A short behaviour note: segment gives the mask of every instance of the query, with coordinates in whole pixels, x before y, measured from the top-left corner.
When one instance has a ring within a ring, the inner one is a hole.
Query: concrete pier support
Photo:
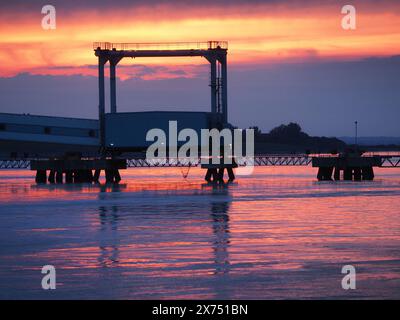
[[[334,180],[336,181],[340,181],[341,175],[341,171],[339,167],[335,167],[334,176]]]
[[[343,180],[348,181],[374,180],[374,174],[373,167],[381,167],[382,163],[382,156],[364,156],[359,153],[344,153],[346,154],[341,154],[337,157],[312,157],[312,166],[319,168],[317,176],[318,180],[324,180],[330,173],[324,168],[335,168],[334,175],[334,179],[337,181],[341,180],[341,171],[343,171]]]
[[[224,170],[225,172],[224,168],[219,168],[218,171],[218,182],[224,182]]]
[[[334,168],[332,167],[328,167],[326,170],[326,180],[332,181],[332,176]]]
[[[232,182],[235,180],[235,176],[232,168],[227,168],[227,171],[229,180],[227,181]]]
[[[73,173],[73,177],[74,183],[79,183],[83,182],[81,180],[81,171],[79,170],[74,170]]]
[[[45,185],[47,181],[47,177],[46,170],[37,170],[36,172],[35,181],[36,183],[40,184],[44,183]]]
[[[55,183],[55,170],[50,170],[48,178],[48,181],[51,183]]]
[[[332,181],[332,179],[333,167],[320,167],[318,171],[317,177],[319,181]]]
[[[230,167],[224,168],[226,167],[222,167],[220,168],[208,168],[206,172],[205,179],[207,182],[211,183],[224,183],[224,177],[225,169],[226,169],[228,176],[228,182],[232,182],[235,180],[235,176],[232,168]]]
[[[320,181],[324,180],[323,179],[323,169],[321,166],[319,169],[318,167],[317,179]]]
[[[207,169],[205,177],[205,179],[207,182],[211,182],[212,180],[212,169]]]
[[[96,169],[93,178],[94,183],[95,182],[99,182],[100,174],[101,174],[101,170],[100,169]]]
[[[92,182],[93,178],[92,171],[90,170],[85,170],[84,174],[85,180],[85,182]]]
[[[222,181],[220,179],[220,177],[218,173],[218,169],[211,169],[212,171],[212,181],[214,182],[218,182]]]
[[[343,179],[346,181],[352,181],[353,177],[353,169],[351,168],[345,168],[344,170]]]
[[[343,171],[343,180],[348,181],[352,181],[373,180],[374,178],[374,174],[373,167],[347,167],[343,169],[339,168],[340,167],[335,167],[334,172],[334,180],[336,181],[340,181],[341,179],[341,171]],[[319,168],[318,175],[318,180],[324,180],[326,177],[327,171],[324,170],[324,168]]]
[[[63,183],[63,172],[61,171],[56,171],[56,173],[55,177],[56,183]]]
[[[361,169],[360,167],[357,167],[353,169],[354,182],[355,181],[360,181],[362,180]]]
[[[78,170],[74,170],[73,173],[73,182],[76,183],[89,183],[93,182],[93,175],[92,170],[88,169],[82,169]]]
[[[335,181],[340,181],[342,177],[341,176],[341,171],[343,171],[343,180],[348,181],[352,181],[373,180],[374,178],[373,167],[348,167],[343,169],[338,167],[332,168],[326,168],[322,167],[319,168],[317,178],[321,181],[331,180],[331,174],[334,169],[334,174],[333,176]]]
[[[219,181],[219,177],[217,169],[211,169],[211,173],[212,179],[213,182],[217,182]]]
[[[75,182],[73,180],[73,172],[71,170],[67,170],[65,173],[65,182],[67,183],[71,183]]]
[[[106,183],[113,183],[113,173],[111,169],[106,169],[105,171]]]
[[[65,183],[86,183],[99,182],[101,173],[101,169],[96,169],[93,174],[93,171],[89,169],[81,169],[77,170],[69,170],[65,171]],[[109,182],[117,183],[121,181],[121,177],[118,169],[107,169],[105,171],[106,177],[106,181]],[[56,170],[55,176],[55,180],[58,184],[63,182],[62,177],[63,179],[62,172]]]
[[[114,169],[114,181],[115,183],[119,183],[121,181],[121,177],[118,169]]]
[[[127,169],[127,163],[126,159],[107,159],[100,158],[96,159],[60,159],[38,160],[31,160],[31,170],[36,170],[36,177],[35,179],[37,183],[46,183],[46,170],[49,170],[48,181],[51,183],[63,183],[64,173],[65,175],[65,183],[86,183],[99,182],[101,171],[104,170],[106,174],[106,178],[107,182],[119,183],[121,180],[119,169]]]
[[[374,180],[374,172],[373,167],[364,167],[366,168],[362,168],[362,180],[366,180],[369,181],[367,180],[371,181]]]
[[[217,169],[211,168],[209,168],[209,170],[208,168],[205,176],[205,180],[208,182],[216,182],[218,179]]]
[[[121,180],[120,174],[118,169],[106,169],[105,172],[106,179],[106,183],[119,183]]]

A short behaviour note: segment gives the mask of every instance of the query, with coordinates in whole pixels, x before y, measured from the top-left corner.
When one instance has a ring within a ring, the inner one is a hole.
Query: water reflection
[[[126,183],[115,184],[107,183],[91,183],[57,184],[56,183],[52,184],[31,184],[30,188],[34,191],[46,191],[50,192],[55,191],[64,191],[68,192],[75,191],[83,191],[104,192],[119,192],[128,188]],[[26,193],[30,190],[26,189]]]
[[[108,207],[106,206],[100,206],[98,210],[99,210],[99,214],[100,226],[99,230],[100,234],[99,239],[99,256],[98,260],[100,265],[104,268],[111,267],[118,263],[119,249],[119,245],[118,222],[119,218],[118,211],[118,206],[114,205]],[[107,234],[107,237],[103,236]]]
[[[229,251],[228,251],[230,242],[229,225],[229,212],[230,204],[232,201],[232,196],[230,195],[228,185],[222,187],[214,186],[212,194],[218,198],[218,196],[224,196],[224,199],[228,199],[221,201],[211,201],[211,210],[212,226],[213,232],[215,239],[213,243],[213,247],[215,267],[215,274],[224,274],[229,272],[230,268],[229,255]]]
[[[309,168],[257,168],[254,176],[241,178],[237,184],[225,185],[202,185],[204,172],[191,172],[191,179],[181,180],[178,172],[162,168],[128,170],[124,177],[125,185],[58,185],[32,186],[32,177],[16,179],[12,176],[0,179],[0,264],[0,283],[14,291],[0,290],[0,297],[25,298],[43,298],[46,293],[38,290],[40,265],[51,264],[56,265],[61,288],[51,295],[58,298],[155,299],[161,298],[224,299],[299,298],[350,298],[352,293],[342,291],[340,284],[342,264],[352,264],[363,271],[357,279],[357,296],[365,298],[399,298],[400,216],[396,211],[400,190],[400,169],[382,170],[377,181],[370,183],[313,183],[316,174]]]
[[[119,205],[103,205],[98,207],[99,255],[98,260],[101,267],[109,267],[118,266],[119,261],[125,266],[136,260],[136,254],[141,254],[140,249],[143,239],[137,239],[138,243],[130,243],[124,246],[124,258],[119,257],[121,243],[120,238],[125,231],[119,229],[123,215],[125,227],[133,226],[140,227],[144,230],[152,228],[154,236],[154,245],[159,247],[159,251],[166,245],[162,240],[165,233],[165,228],[161,228],[169,218],[176,221],[176,234],[184,233],[187,225],[192,225],[196,217],[180,210],[176,210],[172,215],[168,204],[162,203],[149,205],[141,203],[137,205],[131,204],[123,206]],[[213,267],[215,276],[228,273],[230,269],[229,254],[230,237],[229,224],[229,210],[232,200],[232,196],[228,185],[207,185],[202,186],[202,196],[206,202],[202,201],[191,205],[194,214],[198,215],[198,219],[207,223],[213,233],[209,243],[209,250],[201,249],[213,253],[208,258]],[[177,247],[184,239],[174,238],[169,249],[168,259],[178,262],[180,252]],[[165,268],[165,255],[161,252],[153,252],[155,256],[142,258],[157,261],[156,265]],[[183,200],[197,194],[197,189],[190,192],[175,192],[174,196],[184,196]],[[100,193],[97,199],[102,200],[114,199],[114,194],[107,198]],[[188,231],[195,235],[197,230],[192,227]],[[164,196],[171,197],[171,193],[165,193]],[[206,213],[203,208],[207,208]],[[130,255],[126,255],[127,250]],[[162,193],[158,195],[163,197]]]
[[[99,191],[103,193],[106,192],[120,192],[128,188],[126,183],[117,183],[119,184],[113,183],[101,183],[103,184],[98,183],[94,185],[99,188]]]

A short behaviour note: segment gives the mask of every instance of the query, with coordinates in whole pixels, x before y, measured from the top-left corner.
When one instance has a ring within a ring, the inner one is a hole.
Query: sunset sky
[[[295,1],[243,1],[239,0],[165,1],[160,0],[124,1],[8,1],[2,0],[0,6],[0,112],[24,112],[75,117],[96,117],[97,99],[96,61],[91,44],[96,41],[121,42],[155,42],[225,40],[229,42],[229,121],[240,126],[257,125],[266,131],[283,122],[296,121],[313,135],[352,135],[352,121],[359,120],[362,135],[383,135],[400,136],[398,121],[400,117],[400,2],[394,1]],[[209,110],[208,65],[203,58],[170,58],[166,59],[124,59],[116,72],[119,78],[117,103],[120,111],[158,110]],[[41,26],[41,9],[44,4],[52,4],[57,9],[57,30],[43,30]],[[341,9],[344,4],[353,4],[357,11],[357,30],[343,30]]]

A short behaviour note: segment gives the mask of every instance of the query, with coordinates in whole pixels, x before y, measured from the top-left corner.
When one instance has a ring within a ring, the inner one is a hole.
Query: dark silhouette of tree
[[[344,150],[346,146],[344,142],[336,138],[318,137],[313,137],[303,132],[301,126],[296,123],[290,123],[286,125],[283,124],[274,128],[267,134],[261,132],[258,127],[252,127],[255,131],[255,138],[256,142],[278,144],[297,147],[302,146],[309,153],[322,151],[336,153],[340,150]]]
[[[295,123],[290,123],[287,125],[281,125],[271,130],[268,135],[270,140],[271,139],[277,142],[288,143],[293,143],[306,140],[309,136],[306,133],[302,132],[302,130],[299,124]]]
[[[251,126],[253,127],[249,127],[249,129],[253,129],[254,131],[254,133],[255,137],[260,136],[262,133],[258,126]]]

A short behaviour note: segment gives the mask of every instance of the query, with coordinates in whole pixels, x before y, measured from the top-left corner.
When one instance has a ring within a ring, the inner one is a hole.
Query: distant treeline
[[[313,137],[302,131],[302,129],[298,123],[290,123],[286,125],[283,124],[274,128],[268,133],[262,133],[258,127],[250,127],[255,130],[255,149],[256,153],[284,152],[295,153],[301,152],[308,153],[314,153],[324,152],[335,153],[344,151],[347,147],[346,143],[336,138],[320,137]]]

